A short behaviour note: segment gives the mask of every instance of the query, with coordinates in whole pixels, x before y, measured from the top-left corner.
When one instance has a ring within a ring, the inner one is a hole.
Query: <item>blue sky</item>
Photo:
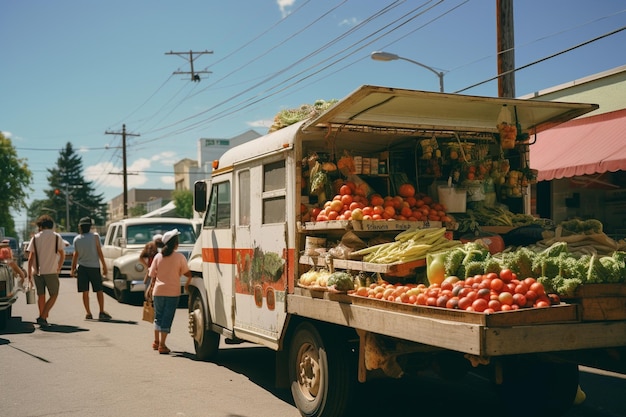
[[[128,171],[129,188],[173,188],[173,162],[185,158],[196,158],[198,138],[230,138],[253,128],[264,134],[277,111],[322,99],[339,99],[364,84],[438,91],[438,78],[431,72],[405,61],[377,62],[368,58],[372,51],[385,50],[444,71],[445,90],[452,93],[497,75],[495,0],[398,1],[388,0],[232,0],[226,1],[166,0],[0,0],[0,131],[10,137],[20,157],[26,158],[34,176],[32,199],[44,198],[47,169],[54,166],[60,150],[69,141],[81,154],[86,177],[107,200],[122,193],[120,135],[106,135],[105,131],[121,131],[123,123],[135,135],[127,139]],[[518,68],[626,26],[626,4],[621,0],[516,0],[515,5],[515,61]],[[626,30],[607,37],[516,73],[516,94],[523,95],[626,64]],[[190,71],[188,60],[166,52],[207,51],[214,53],[195,56],[194,69],[212,72],[193,83],[188,76],[172,73]],[[467,94],[497,96],[497,83],[493,81],[468,90]],[[18,229],[25,219],[15,218]]]

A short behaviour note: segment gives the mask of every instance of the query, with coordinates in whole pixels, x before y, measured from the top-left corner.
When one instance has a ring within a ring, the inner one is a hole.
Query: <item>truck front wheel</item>
[[[334,337],[330,334],[324,334],[329,337],[323,339],[320,333],[314,325],[305,322],[298,325],[294,333],[289,353],[289,375],[292,395],[296,406],[304,417],[336,417],[344,415],[350,401],[350,392],[352,387],[350,362],[347,356],[341,348],[341,338]]]
[[[197,292],[191,295],[192,300],[189,306],[189,329],[193,338],[196,357],[200,360],[205,361],[209,361],[215,358],[218,352],[220,335],[210,330],[210,326],[206,322],[210,316],[201,297]]]

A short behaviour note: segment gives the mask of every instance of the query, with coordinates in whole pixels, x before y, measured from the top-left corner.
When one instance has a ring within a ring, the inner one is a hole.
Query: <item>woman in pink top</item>
[[[180,253],[176,252],[179,242],[178,237],[180,233],[176,228],[165,233],[162,239],[164,246],[161,252],[155,255],[149,270],[149,275],[154,282],[153,299],[155,313],[154,328],[154,341],[152,347],[161,354],[169,354],[170,350],[165,343],[167,336],[171,332],[171,327],[181,293],[180,286],[180,276],[187,276],[185,287],[187,291],[191,279],[191,275],[185,256]]]

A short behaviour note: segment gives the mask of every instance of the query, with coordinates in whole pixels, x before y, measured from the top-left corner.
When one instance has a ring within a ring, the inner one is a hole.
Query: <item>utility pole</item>
[[[114,132],[106,131],[105,134],[122,135],[123,164],[123,173],[122,171],[123,179],[123,217],[126,218],[128,217],[128,202],[127,167],[126,139],[127,136],[132,136],[137,137],[141,135],[137,134],[131,134],[126,132],[126,125],[123,123],[122,132]]]
[[[194,71],[194,62],[197,57],[204,54],[211,54],[214,52],[206,50],[201,52],[194,52],[190,50],[189,52],[174,52],[172,51],[164,53],[167,55],[177,55],[183,58],[183,59],[187,59],[190,64],[191,71],[187,72],[181,71],[176,71],[172,74],[190,74],[191,78],[191,81],[198,82],[200,81],[200,76],[197,74],[209,74],[212,72],[206,70],[198,71]],[[194,54],[198,56],[194,57]],[[185,56],[188,55],[188,58]]]
[[[497,56],[498,76],[498,96],[503,97],[514,98],[516,94],[515,91],[515,60],[513,4],[513,0],[496,0],[497,38]]]

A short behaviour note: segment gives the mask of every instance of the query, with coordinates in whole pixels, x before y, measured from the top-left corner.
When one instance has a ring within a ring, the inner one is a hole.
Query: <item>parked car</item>
[[[113,290],[114,295],[119,302],[130,302],[133,294],[137,296],[136,298],[143,297],[145,286],[143,281],[147,271],[139,261],[139,254],[146,244],[157,234],[162,234],[177,227],[181,233],[179,237],[179,246],[177,250],[188,258],[196,240],[195,226],[192,220],[181,218],[130,218],[111,223],[108,227],[105,242],[102,248],[107,268],[107,275],[103,280],[103,285]],[[181,288],[185,286],[186,278],[181,275]]]
[[[64,241],[65,248],[64,246],[65,257],[62,268],[62,271],[65,270],[69,271],[71,269],[72,259],[74,251],[74,247],[73,243],[74,239],[78,234],[74,232],[62,232],[58,234],[60,234]]]

